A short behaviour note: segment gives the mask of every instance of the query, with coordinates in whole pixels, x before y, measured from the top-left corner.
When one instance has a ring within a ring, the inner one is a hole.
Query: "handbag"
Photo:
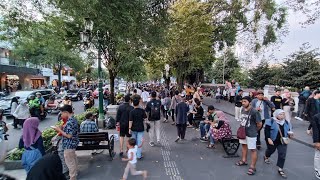
[[[286,145],[290,143],[290,139],[286,137],[283,137],[283,135],[279,126],[279,123],[278,125],[278,129],[280,133],[280,140],[282,144],[286,144]]]
[[[240,139],[246,139],[246,134],[245,127],[247,124],[247,123],[251,116],[251,110],[252,110],[251,108],[248,114],[248,117],[247,118],[244,126],[243,127],[240,123],[240,126],[237,131],[237,138]]]

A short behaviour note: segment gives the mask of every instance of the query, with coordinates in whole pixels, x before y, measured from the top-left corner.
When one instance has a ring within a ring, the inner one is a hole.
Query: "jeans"
[[[205,133],[208,132],[210,128],[210,124],[207,124],[202,121],[200,123],[200,133],[201,137],[203,137],[207,134]]]
[[[137,146],[140,146],[142,142],[142,139],[144,134],[143,130],[142,132],[132,131],[132,138],[136,139],[136,142]],[[138,148],[137,151],[137,158],[141,158],[142,154],[142,148]]]
[[[320,151],[316,149],[315,151],[314,162],[315,175],[316,175],[319,180],[320,176]]]
[[[159,141],[160,141],[160,120],[156,120],[158,121],[150,121],[150,128],[149,132],[150,142],[154,142],[154,140]]]
[[[274,153],[277,148],[278,152],[277,166],[282,169],[284,166],[285,161],[286,157],[287,149],[287,145],[283,144],[279,144],[269,145],[267,141],[267,149],[265,153],[265,156],[268,158]]]
[[[297,116],[303,119],[304,119],[304,117],[303,113],[306,105],[304,104],[298,104],[298,112]]]
[[[104,99],[104,107],[106,108],[108,105],[108,100],[106,99]]]
[[[178,138],[179,136],[182,140],[183,139],[185,138],[186,126],[188,125],[184,124],[178,124],[176,125],[177,127],[177,132]]]
[[[210,144],[213,145],[215,144],[213,136],[210,130],[209,133]]]

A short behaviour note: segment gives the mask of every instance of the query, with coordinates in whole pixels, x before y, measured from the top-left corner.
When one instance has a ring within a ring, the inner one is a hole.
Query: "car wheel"
[[[80,101],[81,99],[81,97],[79,95],[77,100]]]

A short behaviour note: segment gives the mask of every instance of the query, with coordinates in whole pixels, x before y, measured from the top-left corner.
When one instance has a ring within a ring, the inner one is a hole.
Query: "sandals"
[[[239,161],[234,165],[240,166],[244,166],[249,165],[247,163],[241,160]]]
[[[208,147],[206,148],[211,149],[215,149],[215,147],[212,143],[212,145],[210,144],[206,146]]]
[[[254,168],[250,167],[248,170],[247,174],[250,175],[255,175],[256,171],[256,168]]]
[[[265,156],[264,157],[264,161],[266,164],[270,164],[271,163],[270,159]]]
[[[279,168],[278,172],[281,177],[285,179],[287,179],[287,177],[283,170],[282,169],[280,170]]]

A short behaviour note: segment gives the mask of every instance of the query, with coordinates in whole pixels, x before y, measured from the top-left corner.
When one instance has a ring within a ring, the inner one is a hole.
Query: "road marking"
[[[171,148],[165,133],[163,126],[162,125],[160,129],[161,131],[161,136],[162,138],[161,143],[162,145],[161,150],[161,154],[164,160],[164,164],[166,175],[170,177],[170,180],[183,180],[180,175],[180,174],[179,170],[175,161],[171,160],[170,155],[171,157]]]

